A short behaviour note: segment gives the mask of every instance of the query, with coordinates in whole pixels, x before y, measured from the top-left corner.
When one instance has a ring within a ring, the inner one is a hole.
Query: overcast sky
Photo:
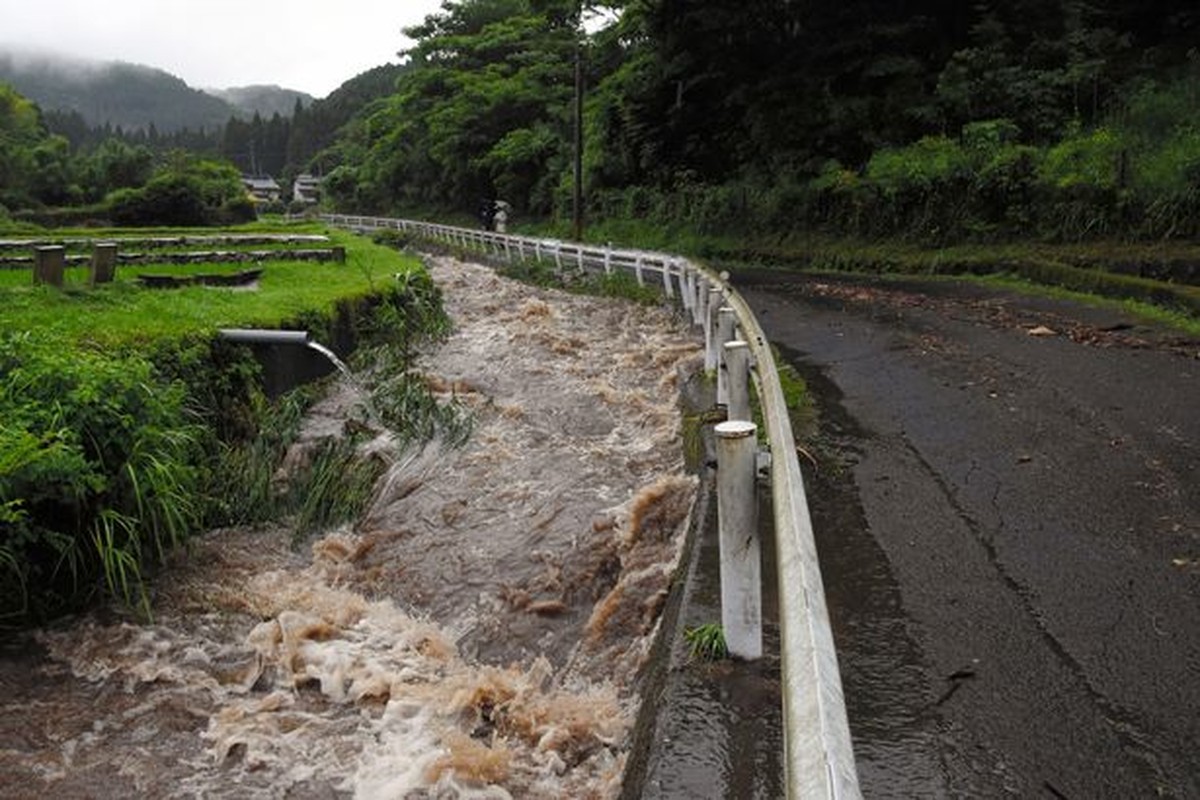
[[[305,0],[0,0],[0,44],[50,50],[90,59],[127,61],[159,68],[176,75],[195,88],[221,88],[259,84],[277,84],[322,98],[352,76],[372,67],[398,61],[397,52],[408,44],[400,31],[440,8],[442,0],[335,0],[328,2]]]

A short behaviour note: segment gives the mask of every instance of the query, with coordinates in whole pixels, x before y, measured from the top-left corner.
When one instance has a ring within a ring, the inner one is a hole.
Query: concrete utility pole
[[[582,20],[583,1],[578,2],[575,22],[574,77],[574,146],[572,239],[577,242],[582,241],[584,229],[583,194],[582,182],[583,178],[583,57],[582,39],[584,35]]]

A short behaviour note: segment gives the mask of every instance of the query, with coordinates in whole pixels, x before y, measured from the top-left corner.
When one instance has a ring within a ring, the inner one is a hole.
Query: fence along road
[[[667,298],[677,301],[709,332],[715,303],[733,308],[742,339],[749,344],[753,365],[752,373],[761,403],[771,457],[772,499],[776,535],[786,784],[789,799],[804,800],[835,798],[850,800],[861,797],[837,661],[795,441],[771,349],[749,306],[720,276],[682,257],[650,251],[592,246],[400,219],[341,215],[321,215],[325,223],[358,231],[395,230],[423,239],[482,252],[511,261],[531,259],[554,261],[557,268],[610,273],[620,270],[633,274],[642,285],[650,281],[661,284]],[[709,347],[710,357],[722,358],[721,348]]]

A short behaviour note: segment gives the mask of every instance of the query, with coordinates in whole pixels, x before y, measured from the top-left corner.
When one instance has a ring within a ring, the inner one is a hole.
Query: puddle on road
[[[868,527],[851,474],[856,443],[870,436],[839,406],[840,391],[821,370],[806,362],[801,354],[779,346],[782,357],[800,373],[818,401],[821,434],[838,452],[817,469],[803,465],[825,592],[832,625],[861,787],[865,797],[935,797],[947,794],[938,752],[938,716],[933,705],[936,699],[928,683],[928,667],[911,632],[898,587],[886,557]],[[847,458],[850,463],[837,465],[838,458]]]
[[[695,362],[699,349],[692,335],[666,312],[540,290],[498,278],[487,269],[439,258],[433,269],[458,330],[420,365],[431,387],[472,407],[477,422],[467,446],[395,453],[371,510],[356,528],[329,532],[303,554],[290,550],[288,529],[215,532],[199,540],[192,560],[159,579],[154,624],[139,624],[103,613],[38,631],[0,652],[0,795],[7,797],[327,797],[402,798],[613,797],[619,791],[638,699],[634,678],[646,657],[680,548],[695,490],[694,479],[683,474],[676,401],[680,369]]]

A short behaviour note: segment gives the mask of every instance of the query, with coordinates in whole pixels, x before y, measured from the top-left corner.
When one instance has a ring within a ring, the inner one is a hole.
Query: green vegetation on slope
[[[765,241],[801,232],[938,244],[1024,240],[1070,241],[1184,239],[1200,232],[1200,141],[1195,132],[1200,72],[1192,47],[1200,13],[1180,0],[1141,4],[1117,0],[965,4],[934,0],[900,4],[869,0],[820,5],[757,0],[747,3],[601,3],[618,21],[586,35],[577,33],[576,3],[472,0],[448,5],[408,32],[415,42],[393,94],[363,110],[324,157],[333,170],[327,195],[341,210],[374,213],[474,213],[483,198],[500,197],[512,203],[518,219],[571,218],[573,143],[572,65],[577,37],[585,69],[583,180],[590,223],[622,222]]]
[[[145,604],[142,582],[146,572],[201,527],[261,521],[282,513],[298,513],[301,529],[344,515],[347,496],[359,496],[370,477],[351,465],[347,449],[322,454],[306,482],[282,498],[271,484],[280,456],[294,434],[307,396],[304,392],[271,406],[258,383],[258,366],[245,349],[216,338],[217,327],[304,327],[330,342],[334,333],[408,353],[419,338],[446,330],[437,290],[415,260],[345,234],[333,234],[347,249],[346,265],[266,262],[260,288],[252,292],[212,289],[148,290],[127,281],[90,290],[78,285],[62,291],[28,285],[29,272],[19,286],[6,279],[0,287],[0,473],[0,626],[24,624],[77,608],[103,591],[131,605]]]

